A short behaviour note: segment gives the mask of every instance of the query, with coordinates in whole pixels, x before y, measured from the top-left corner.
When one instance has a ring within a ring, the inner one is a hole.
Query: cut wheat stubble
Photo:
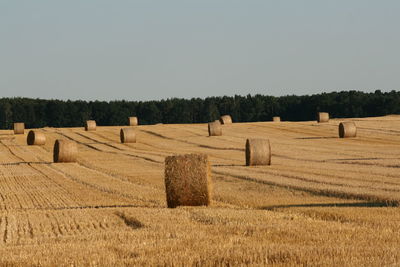
[[[208,156],[203,154],[188,154],[182,155],[170,156],[165,159],[165,182],[167,201],[167,206],[170,208],[174,208],[178,206],[206,206],[210,205],[212,192],[211,171]]]
[[[54,163],[62,163],[75,162],[77,161],[77,157],[78,151],[77,145],[75,142],[67,140],[61,140],[59,139],[55,141],[53,152],[53,157]]]
[[[245,152],[246,166],[265,165],[271,165],[271,150],[270,143],[268,139],[247,139],[245,147]]]

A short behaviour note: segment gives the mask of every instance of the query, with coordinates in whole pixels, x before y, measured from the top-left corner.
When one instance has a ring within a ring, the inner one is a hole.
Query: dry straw
[[[44,133],[39,131],[34,130],[30,130],[27,137],[27,144],[30,145],[45,145],[46,141],[46,137]]]
[[[76,162],[78,150],[77,145],[75,142],[66,140],[61,140],[59,139],[55,141],[53,153],[53,159],[55,163],[59,163]]]
[[[129,126],[137,126],[138,124],[138,118],[136,117],[129,117]]]
[[[276,117],[273,117],[273,122],[280,122],[281,120],[282,119],[278,116],[274,116]]]
[[[223,124],[230,124],[232,123],[232,119],[230,115],[224,115],[220,117],[220,123]]]
[[[208,156],[203,154],[189,154],[185,155],[168,156],[165,160],[165,181],[167,200],[167,204],[169,208],[174,208],[178,206],[195,206],[210,205],[212,192],[211,171]]]
[[[24,134],[25,126],[26,125],[22,122],[16,122],[18,123],[14,123],[13,126],[14,134]]]
[[[318,112],[317,117],[318,124],[319,123],[329,122],[329,113],[325,112]]]
[[[120,131],[120,137],[121,143],[136,143],[136,135],[135,131],[131,128],[122,128]]]
[[[356,126],[354,122],[341,122],[339,125],[339,137],[342,138],[356,137],[357,133],[357,129]]]
[[[270,143],[268,139],[247,139],[245,147],[246,166],[261,165],[270,165],[271,163],[271,152]]]
[[[209,136],[221,136],[222,134],[222,129],[221,125],[219,121],[216,121],[208,123],[208,130]]]
[[[95,131],[96,129],[96,121],[94,120],[88,120],[87,122],[86,120],[85,131]]]

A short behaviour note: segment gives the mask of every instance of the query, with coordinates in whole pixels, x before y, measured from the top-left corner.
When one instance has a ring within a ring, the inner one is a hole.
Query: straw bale
[[[230,124],[232,123],[232,119],[230,115],[224,115],[220,117],[220,123],[223,124]]]
[[[318,112],[317,117],[317,119],[318,123],[322,123],[329,122],[329,113],[325,112]]]
[[[14,123],[13,126],[14,134],[24,134],[25,126],[26,125],[22,122],[16,122],[18,123]]]
[[[46,141],[46,137],[44,133],[40,131],[34,130],[30,130],[27,137],[27,144],[30,145],[45,145]]]
[[[120,131],[120,137],[121,143],[136,143],[136,134],[134,130],[135,129],[129,128],[122,128]]]
[[[357,133],[357,129],[356,126],[354,122],[341,122],[339,125],[339,137],[342,138],[356,137]]]
[[[167,200],[167,204],[169,208],[174,208],[178,206],[193,206],[210,205],[211,199],[212,184],[211,181],[211,171],[208,156],[203,154],[188,154],[184,155],[180,155],[170,156],[165,159],[165,181]]]
[[[57,139],[55,142],[54,146],[53,155],[53,159],[55,163],[76,162],[77,158],[78,151],[77,144],[73,141]]]
[[[94,120],[88,120],[87,122],[86,120],[85,131],[95,131],[96,129],[96,121]]]
[[[222,129],[221,125],[219,121],[214,121],[216,122],[212,122],[208,123],[208,130],[209,136],[221,136],[222,134]]]
[[[261,165],[270,165],[271,163],[271,150],[270,143],[268,139],[247,139],[245,147],[246,166]]]

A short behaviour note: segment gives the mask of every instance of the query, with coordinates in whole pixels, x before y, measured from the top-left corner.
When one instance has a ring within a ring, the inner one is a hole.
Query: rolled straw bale
[[[188,154],[184,155],[169,156],[165,160],[165,184],[166,188],[167,204],[169,208],[174,208],[178,206],[194,206],[209,205],[211,201],[212,188],[211,177],[211,171],[208,156],[203,154]]]
[[[281,120],[282,119],[278,116],[274,116],[273,118],[273,122],[280,122]]]
[[[57,163],[76,162],[77,155],[78,151],[77,145],[75,142],[67,140],[61,140],[59,139],[55,141],[53,153],[53,159],[55,163]]]
[[[96,121],[94,120],[88,120],[87,122],[86,120],[85,131],[95,131],[96,129]]]
[[[222,129],[221,125],[219,121],[214,121],[216,122],[212,122],[208,123],[208,130],[209,136],[221,136],[222,134]]]
[[[341,122],[339,125],[339,137],[341,138],[356,137],[357,133],[357,129],[355,123],[353,122]]]
[[[13,126],[14,134],[24,134],[25,126],[23,122],[16,122],[18,123],[14,123]]]
[[[224,115],[220,117],[220,123],[223,124],[230,124],[232,123],[232,119],[230,115]]]
[[[246,166],[261,165],[270,165],[271,163],[271,152],[270,143],[268,139],[247,139],[246,144],[245,152],[246,162]]]
[[[138,124],[138,118],[136,117],[129,117],[129,126],[137,126]]]
[[[122,128],[120,131],[120,137],[121,143],[136,143],[136,134],[134,130],[135,129],[129,128]]]
[[[44,145],[46,142],[46,137],[44,133],[39,131],[34,130],[30,130],[27,137],[27,144],[30,145]]]
[[[325,112],[318,112],[317,117],[318,124],[319,123],[329,122],[329,113]]]

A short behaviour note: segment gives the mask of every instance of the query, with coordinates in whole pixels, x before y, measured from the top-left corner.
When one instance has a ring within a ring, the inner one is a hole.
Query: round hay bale
[[[357,133],[357,129],[356,126],[354,122],[341,122],[339,125],[339,137],[342,138],[356,137]]]
[[[14,134],[24,134],[25,126],[23,122],[16,122],[18,123],[14,123],[13,126]]]
[[[280,122],[281,120],[282,119],[278,116],[274,116],[273,118],[273,122]]]
[[[222,134],[222,129],[221,125],[219,121],[214,121],[216,122],[212,122],[208,123],[208,130],[209,136],[221,136]]]
[[[94,120],[88,120],[87,122],[86,120],[85,131],[95,131],[96,129],[96,121]]]
[[[317,117],[317,119],[318,123],[322,123],[329,122],[329,113],[325,112],[318,112]]]
[[[76,162],[78,150],[77,145],[75,142],[67,140],[61,140],[59,139],[55,141],[53,152],[53,159],[55,163],[59,163]]]
[[[178,206],[195,206],[210,205],[212,192],[211,171],[208,156],[203,154],[189,154],[185,155],[179,155],[166,157],[165,162],[165,181],[167,200],[167,204],[169,208],[174,208]]]
[[[129,126],[137,126],[138,124],[138,118],[136,117],[129,117]]]
[[[27,137],[27,144],[30,145],[45,145],[46,141],[46,137],[44,133],[39,131],[34,130],[30,130]]]
[[[271,150],[270,143],[268,139],[247,139],[246,144],[245,152],[246,162],[246,166],[261,165],[271,165]]]
[[[136,143],[136,135],[135,131],[131,128],[122,128],[120,131],[120,137],[121,143]]]
[[[220,123],[223,124],[230,124],[232,123],[232,119],[230,115],[224,115],[220,117]]]

